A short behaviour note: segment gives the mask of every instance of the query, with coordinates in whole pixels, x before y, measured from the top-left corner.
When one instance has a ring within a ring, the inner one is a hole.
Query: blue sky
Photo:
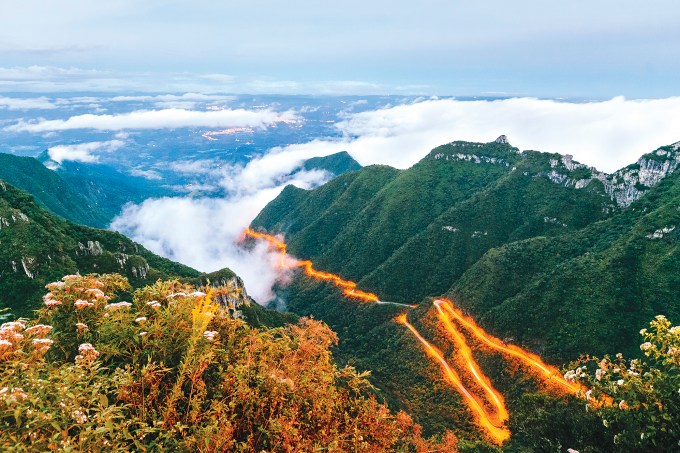
[[[680,69],[680,3],[671,0],[546,2],[542,1],[376,0],[313,1],[215,0],[119,0],[99,3],[91,0],[0,0],[0,91],[192,91],[272,93],[491,95],[604,98],[621,95],[631,98],[652,98],[678,95],[677,75]]]

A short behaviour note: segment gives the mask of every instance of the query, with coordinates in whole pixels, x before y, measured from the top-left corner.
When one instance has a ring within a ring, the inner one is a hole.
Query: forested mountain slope
[[[29,310],[37,307],[45,284],[67,274],[116,272],[127,276],[134,286],[150,283],[159,278],[180,277],[198,277],[201,273],[188,267],[157,256],[118,233],[74,224],[58,217],[41,208],[30,195],[0,180],[0,281],[0,308],[11,308],[14,315],[25,314]]]
[[[285,235],[289,253],[301,259],[312,259],[316,267],[358,282],[358,288],[377,293],[381,300],[420,304],[408,317],[434,341],[441,337],[429,325],[432,314],[432,297],[447,294],[496,336],[525,346],[560,365],[584,353],[633,352],[638,332],[655,314],[663,313],[676,323],[680,297],[678,236],[680,217],[678,144],[662,147],[610,175],[574,162],[571,156],[517,150],[502,140],[488,144],[455,142],[437,148],[412,168],[402,171],[374,165],[345,175],[309,192],[289,186],[252,222],[252,228]],[[373,371],[373,380],[392,404],[413,413],[429,433],[454,425],[464,430],[469,422],[461,412],[450,409],[461,403],[451,389],[432,384],[432,371],[414,359],[421,352],[394,319],[400,309],[387,305],[366,305],[347,300],[334,288],[299,274],[281,293],[291,311],[324,319],[340,336],[338,358]],[[500,362],[488,361],[493,382],[508,394],[518,394],[518,381],[508,380]]]

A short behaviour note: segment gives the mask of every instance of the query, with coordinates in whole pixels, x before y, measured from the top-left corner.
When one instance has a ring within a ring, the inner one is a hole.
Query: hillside
[[[508,244],[490,251],[470,268],[447,293],[493,330],[519,342],[532,345],[533,349],[561,361],[586,353],[599,355],[620,352],[631,354],[637,349],[634,334],[656,314],[663,314],[673,321],[680,318],[680,172],[674,172],[658,183],[643,197],[609,219],[592,225],[575,232],[550,238],[540,237]]]
[[[418,427],[406,413],[394,413],[378,400],[364,373],[349,367],[337,367],[330,351],[337,336],[323,323],[309,318],[277,329],[255,329],[235,317],[221,301],[239,297],[239,289],[232,286],[195,287],[174,281],[159,281],[130,295],[129,283],[118,274],[85,277],[68,276],[50,284],[49,300],[54,304],[40,309],[32,318],[0,326],[0,443],[4,451],[43,451],[76,449],[84,451],[317,451],[321,450],[367,452],[456,451],[457,439],[449,432],[441,439],[424,440]]]
[[[346,173],[358,170],[363,167],[345,151],[337,153],[322,157],[315,157],[305,160],[302,166],[302,170],[310,171],[311,170],[324,170],[336,177]]]
[[[107,227],[114,218],[119,215],[123,206],[128,202],[139,203],[150,197],[172,196],[177,194],[172,190],[163,186],[162,181],[150,180],[121,172],[107,165],[65,161],[54,171],[70,185],[72,189],[82,194],[88,199],[99,217],[106,219],[104,223],[96,225],[88,224],[90,226]]]
[[[381,300],[421,304],[408,315],[433,341],[442,337],[433,330],[431,297],[447,294],[497,337],[516,342],[561,364],[583,353],[632,352],[637,331],[657,312],[677,317],[678,283],[677,215],[678,144],[664,147],[642,157],[638,162],[610,175],[574,162],[570,156],[518,150],[501,140],[489,144],[454,142],[437,148],[412,168],[401,171],[376,165],[348,174],[310,192],[288,187],[253,221],[253,228],[284,234],[291,255],[313,260],[316,267],[358,282],[359,288],[378,294]],[[429,384],[438,371],[406,357],[423,356],[417,344],[393,320],[399,310],[389,305],[361,305],[343,298],[336,289],[300,276],[281,292],[292,311],[324,320],[340,335],[338,358],[373,370],[373,380],[393,406],[408,409],[428,432],[438,432],[450,425],[463,430],[470,423],[460,411],[450,411],[462,403],[454,391]],[[499,361],[491,357],[484,359],[495,385],[511,395],[522,395],[526,379],[508,380]],[[515,407],[524,407],[523,397],[516,396],[508,402]]]
[[[26,315],[30,309],[37,308],[44,285],[62,275],[81,273],[119,272],[129,278],[134,287],[147,284],[160,278],[179,277],[200,277],[199,271],[157,256],[118,233],[77,225],[53,215],[39,206],[31,196],[0,180],[0,276],[0,308],[11,308],[13,315]]]
[[[81,224],[98,227],[105,227],[110,220],[107,215],[99,210],[93,200],[91,199],[56,172],[48,169],[39,161],[30,157],[21,157],[8,154],[0,153],[0,178],[10,184],[31,194],[40,206],[63,218]]]

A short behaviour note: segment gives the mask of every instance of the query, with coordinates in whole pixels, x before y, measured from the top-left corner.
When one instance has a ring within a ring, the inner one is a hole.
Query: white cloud
[[[227,109],[211,111],[201,111],[178,109],[165,109],[161,110],[140,110],[127,113],[111,115],[104,115],[86,114],[73,116],[65,120],[55,120],[21,121],[4,129],[8,132],[34,132],[57,131],[77,129],[116,130],[131,129],[156,129],[167,128],[200,127],[214,128],[221,127],[262,127],[278,121],[295,119],[295,115],[291,112],[278,113],[271,110],[263,110]]]
[[[47,109],[54,109],[58,107],[46,97],[28,98],[21,98],[1,97],[0,95],[0,109],[16,110]]]
[[[115,96],[115,101],[134,102],[153,101],[162,106],[172,102],[228,103],[233,96],[225,94],[203,94],[207,93],[278,94],[306,94],[365,95],[405,93],[429,93],[433,88],[427,85],[400,85],[347,80],[323,80],[308,82],[261,77],[214,74],[162,72],[134,72],[95,70],[72,67],[42,66],[17,66],[15,67],[0,67],[0,89],[4,92],[29,92],[52,93],[77,92],[126,93],[134,92],[147,93],[165,93],[188,92],[182,95],[131,95]]]
[[[261,243],[252,250],[244,250],[240,245],[244,229],[269,201],[276,197],[288,183],[305,188],[317,186],[328,180],[329,174],[321,171],[299,172],[291,176],[288,164],[276,173],[269,164],[264,164],[266,157],[252,161],[260,170],[232,166],[222,167],[210,166],[210,161],[201,161],[194,167],[186,167],[188,173],[203,171],[206,179],[218,181],[226,193],[225,198],[201,198],[185,197],[149,199],[139,205],[129,204],[112,224],[111,228],[120,231],[157,253],[207,272],[229,267],[244,279],[248,293],[260,303],[267,303],[275,298],[271,289],[274,283],[287,279],[286,274],[276,267],[278,256]],[[277,158],[269,162],[274,166]]]
[[[597,102],[575,103],[527,98],[487,101],[430,100],[373,111],[357,113],[336,125],[345,134],[341,141],[321,141],[288,147],[284,152],[295,154],[305,151],[309,153],[327,153],[346,149],[361,165],[386,164],[401,168],[407,168],[415,163],[434,147],[455,140],[488,142],[503,134],[507,135],[512,145],[524,150],[528,149],[574,155],[576,160],[605,171],[612,171],[635,161],[640,155],[680,139],[680,97],[649,100],[628,100],[618,97],[607,101]]]
[[[59,145],[48,148],[49,157],[54,161],[58,163],[65,161],[76,161],[88,163],[94,163],[99,161],[99,156],[95,153],[102,152],[111,152],[125,146],[126,142],[116,139],[117,140],[81,143],[70,145]]]
[[[114,96],[109,100],[116,102],[144,102],[148,101],[161,102],[176,102],[181,101],[204,102],[229,102],[234,100],[234,96],[228,95],[197,93],[190,92],[179,95],[170,94],[150,95],[136,95]]]
[[[169,169],[177,173],[185,175],[208,175],[213,173],[221,168],[221,165],[215,161],[207,159],[201,159],[192,161],[188,160],[175,161],[168,164]]]
[[[150,180],[162,180],[163,178],[162,177],[157,171],[153,170],[132,169],[131,171],[130,169],[130,175],[144,178]]]

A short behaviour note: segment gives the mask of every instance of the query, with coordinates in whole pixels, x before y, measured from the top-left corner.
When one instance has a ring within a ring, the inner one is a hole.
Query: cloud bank
[[[386,164],[405,169],[422,159],[433,147],[456,140],[488,142],[505,133],[513,145],[520,148],[575,155],[576,160],[610,172],[636,161],[640,155],[680,140],[680,97],[655,100],[628,100],[617,98],[602,102],[572,103],[526,98],[489,101],[428,100],[350,115],[336,125],[344,136],[338,140],[317,140],[307,143],[275,148],[243,167],[221,166],[213,161],[177,162],[172,168],[185,174],[205,175],[206,183],[219,185],[227,195],[222,199],[167,198],[129,206],[113,224],[113,228],[122,231],[156,252],[206,271],[228,266],[244,278],[247,288],[260,303],[272,299],[271,286],[279,277],[269,255],[261,248],[245,253],[238,245],[242,231],[268,202],[288,183],[310,188],[324,181],[326,175],[315,172],[290,174],[306,159],[346,150],[363,165]]]
[[[28,110],[37,109],[48,110],[55,109],[58,107],[47,98],[45,97],[29,98],[20,98],[4,97],[0,96],[0,109],[15,110]]]
[[[21,121],[4,129],[9,132],[30,132],[34,133],[78,129],[90,129],[110,131],[142,129],[162,129],[192,127],[205,127],[209,128],[226,127],[264,127],[269,124],[285,120],[293,120],[297,117],[291,112],[278,113],[271,110],[261,110],[229,109],[205,111],[201,111],[171,108],[159,110],[141,110],[113,115],[107,114],[102,115],[86,114],[73,116],[65,120],[60,119],[56,120]]]
[[[122,140],[117,139],[106,141],[90,142],[70,145],[59,145],[48,148],[48,156],[54,161],[60,164],[64,161],[74,161],[88,163],[95,163],[99,161],[99,157],[96,153],[103,152],[111,152],[119,149],[125,146],[126,142]]]
[[[289,175],[283,170],[273,177],[271,170],[268,177],[262,172],[247,170],[250,164],[245,167],[195,166],[194,170],[207,169],[204,173],[211,183],[219,184],[225,192],[224,198],[200,198],[184,197],[149,199],[138,205],[132,204],[126,206],[120,216],[112,223],[111,228],[125,234],[154,252],[206,272],[228,267],[237,273],[244,280],[249,295],[259,302],[264,304],[274,299],[272,288],[275,283],[285,281],[288,275],[276,267],[278,255],[267,248],[266,244],[258,244],[253,250],[245,250],[240,245],[245,228],[266,204],[278,195],[285,185],[290,184],[305,188],[317,186],[328,180],[329,174],[321,171],[307,171]]]
[[[357,113],[338,125],[345,138],[339,143],[315,143],[314,148],[346,148],[362,165],[385,164],[405,168],[415,163],[434,147],[455,140],[488,142],[503,134],[507,135],[511,144],[523,150],[535,150],[575,155],[575,159],[604,171],[612,171],[636,161],[639,156],[656,148],[680,140],[680,97],[650,100],[626,100],[620,96],[607,101],[579,103],[523,98],[489,101],[430,100],[381,110]]]

